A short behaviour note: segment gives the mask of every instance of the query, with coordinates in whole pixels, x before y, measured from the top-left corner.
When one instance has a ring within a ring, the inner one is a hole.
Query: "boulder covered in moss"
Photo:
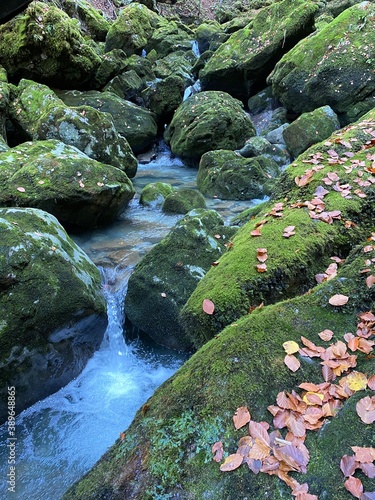
[[[142,97],[144,100],[147,107],[157,115],[161,124],[169,123],[171,120],[175,111],[183,101],[185,86],[183,78],[177,75],[171,75],[163,79],[158,78],[153,81],[149,82],[146,88],[142,93]]]
[[[115,48],[122,49],[129,57],[133,54],[140,54],[145,47],[151,37],[154,30],[158,25],[160,18],[157,14],[146,7],[146,6],[139,3],[131,3],[121,10],[117,19],[111,25],[106,38],[105,47],[107,53]]]
[[[124,171],[128,177],[134,177],[137,169],[137,161],[126,139],[118,133],[109,114],[100,112],[89,106],[69,107],[51,90],[46,86],[27,80],[21,80],[18,87],[14,88],[12,94],[13,99],[9,107],[10,118],[25,140],[34,140],[57,139],[68,145],[75,146],[88,156],[103,163],[112,165]]]
[[[293,157],[297,157],[311,146],[326,139],[336,130],[340,128],[340,124],[337,116],[330,106],[323,106],[308,113],[304,113],[283,130],[283,137],[289,151]]]
[[[196,498],[238,498],[279,500],[292,497],[292,489],[277,477],[261,472],[254,474],[245,462],[234,471],[220,472],[220,466],[228,455],[235,454],[240,445],[248,444],[249,425],[236,431],[232,417],[244,407],[249,409],[252,422],[264,422],[257,435],[259,446],[267,434],[279,427],[280,446],[295,442],[288,451],[298,461],[297,443],[304,442],[309,454],[306,473],[293,472],[288,484],[305,484],[310,495],[333,500],[352,500],[352,496],[345,487],[346,478],[340,469],[340,461],[344,455],[354,456],[352,446],[375,447],[373,425],[362,422],[356,411],[356,405],[360,399],[374,394],[369,390],[348,391],[348,397],[342,400],[333,417],[321,418],[319,431],[306,430],[306,441],[300,426],[322,410],[322,405],[309,404],[307,389],[298,387],[303,383],[323,384],[332,394],[343,391],[340,376],[324,384],[320,357],[294,354],[302,366],[294,373],[284,364],[285,352],[282,343],[293,341],[302,349],[310,342],[322,351],[337,343],[345,357],[356,355],[356,371],[364,373],[369,377],[375,374],[374,358],[358,351],[352,352],[348,347],[343,335],[357,331],[358,312],[366,312],[374,308],[374,287],[368,288],[365,277],[361,271],[365,265],[367,240],[353,251],[335,277],[313,288],[309,294],[258,309],[237,320],[199,350],[167,381],[160,387],[137,414],[132,424],[125,432],[125,438],[117,441],[88,474],[67,491],[63,500],[93,500],[97,498],[127,498],[147,500],[163,497],[187,499]],[[329,298],[341,291],[350,298],[346,306],[336,307],[329,304]],[[275,421],[268,408],[275,410],[278,404],[285,410],[284,417],[290,416],[289,422],[281,423],[282,409]],[[357,471],[355,475],[363,481],[365,491],[373,491],[373,480]],[[222,442],[224,457],[213,460],[212,446]],[[288,395],[300,398],[300,414],[288,405]],[[331,341],[323,341],[319,333],[330,329],[334,335]],[[247,454],[244,447],[237,452]],[[294,433],[302,436],[294,440]],[[277,468],[279,463],[269,460]],[[373,248],[368,257],[375,254]]]
[[[319,31],[299,43],[281,59],[269,77],[275,96],[280,99],[287,109],[295,113],[301,113],[310,111],[321,106],[328,105],[339,115],[340,121],[344,124],[348,123],[348,113],[351,121],[358,119],[361,115],[354,116],[351,110],[359,103],[363,103],[363,107],[358,111],[363,114],[375,106],[375,82],[374,71],[375,65],[371,40],[373,35],[373,18],[375,14],[375,7],[373,2],[361,2],[347,9],[331,22]]]
[[[133,101],[145,86],[144,82],[136,72],[132,69],[133,70],[127,70],[113,77],[106,85],[102,90],[111,92],[117,95],[121,98],[127,100]]]
[[[28,406],[58,390],[81,372],[86,362],[99,346],[107,323],[104,297],[101,292],[101,281],[99,271],[82,250],[71,240],[54,216],[37,209],[27,208],[0,208],[0,306],[1,310],[0,327],[0,371],[2,408],[1,419],[5,418],[7,386],[15,386],[17,392],[16,409],[19,413]]]
[[[212,198],[217,197],[221,199],[234,200],[249,200],[262,198],[271,194],[273,185],[280,172],[277,164],[271,159],[260,156],[248,159],[233,151],[219,150],[205,153],[200,160],[197,178],[197,185],[199,190],[205,195]]]
[[[153,71],[156,77],[159,78],[164,79],[170,76],[179,76],[184,81],[185,87],[193,84],[195,80],[193,74],[192,69],[197,59],[192,51],[183,51],[179,51],[173,52],[162,58],[156,60],[152,66]]]
[[[4,68],[0,66],[0,138],[5,142],[7,137],[6,130],[6,126],[7,110],[9,103],[9,87],[8,83],[7,74]]]
[[[214,51],[223,43],[228,39],[229,35],[225,33],[223,27],[216,21],[202,22],[197,28],[195,34],[198,45],[199,51],[202,54],[208,50]]]
[[[287,166],[290,162],[290,156],[284,144],[271,144],[265,137],[259,136],[254,136],[247,140],[245,144],[241,149],[237,151],[240,155],[246,158],[250,158],[254,157],[261,156],[265,158],[273,160],[280,167]]]
[[[135,194],[133,186],[131,182],[124,172],[110,165],[106,165],[93,160],[76,148],[55,140],[28,142],[0,153],[0,206],[34,207],[47,211],[57,217],[61,223],[89,228],[111,223],[126,206]]]
[[[42,2],[34,1],[24,11],[0,27],[0,63],[6,68],[10,82],[16,82],[23,78],[34,79],[45,84],[65,88],[90,88],[101,59],[94,44],[84,37],[77,20],[71,18],[64,12],[53,5]]]
[[[262,303],[269,304],[307,291],[315,284],[315,275],[324,272],[329,258],[334,255],[344,258],[355,243],[364,238],[373,230],[375,192],[371,172],[371,154],[375,149],[371,142],[371,133],[375,118],[375,110],[362,117],[361,121],[334,133],[327,141],[313,146],[288,167],[275,184],[270,202],[262,206],[258,214],[240,228],[233,241],[232,247],[221,257],[219,265],[211,269],[200,282],[181,312],[181,322],[197,347],[201,345],[250,309]],[[215,315],[209,316],[202,311],[202,302],[207,297],[215,303]],[[260,255],[258,248],[266,249]]]
[[[146,150],[152,145],[156,138],[157,134],[157,123],[155,114],[148,110],[123,99],[115,94],[107,91],[103,92],[95,91],[82,92],[76,91],[67,91],[65,92],[58,92],[57,95],[63,100],[66,105],[71,107],[90,106],[99,111],[110,114],[117,132],[126,138],[134,154],[138,154]]]
[[[173,52],[180,51],[187,51],[191,50],[194,39],[194,32],[184,25],[173,20],[168,20],[161,18],[157,27],[153,30],[152,34],[147,43],[145,49],[147,53],[154,49],[157,53],[159,58],[162,58]]]
[[[230,228],[224,226],[224,222],[216,212],[211,210],[200,209],[191,211],[172,228],[168,235],[149,252],[136,267],[129,280],[128,289],[125,301],[125,306],[127,318],[134,327],[146,333],[158,343],[176,350],[189,350],[192,344],[179,324],[178,318],[179,312],[194,288],[210,267],[225,250],[225,245],[228,241],[228,235],[232,232]]]
[[[170,145],[172,152],[188,164],[195,166],[199,163],[201,156],[208,151],[223,149],[232,150],[241,148],[248,138],[255,135],[255,128],[249,116],[244,112],[242,104],[225,92],[205,91],[192,96],[185,100],[176,111],[173,118],[164,135],[165,140]]]
[[[181,188],[174,191],[166,196],[162,206],[162,211],[166,213],[181,214],[185,214],[191,210],[201,208],[206,208],[206,202],[204,196],[198,191],[194,189],[188,188]]]
[[[199,74],[203,90],[222,90],[240,99],[246,99],[264,86],[266,78],[278,60],[299,40],[313,31],[314,14],[317,10],[317,3],[303,0],[282,0],[262,9],[248,25],[232,34],[229,39],[218,48]]]
[[[149,183],[142,189],[139,202],[142,205],[150,207],[161,207],[163,204],[167,196],[174,192],[174,189],[172,185],[167,183],[161,182],[154,183]]]
[[[63,9],[70,17],[78,20],[81,30],[87,35],[96,41],[104,42],[108,31],[111,25],[111,23],[104,17],[103,13],[98,10],[90,3],[86,0],[64,0],[63,5]]]

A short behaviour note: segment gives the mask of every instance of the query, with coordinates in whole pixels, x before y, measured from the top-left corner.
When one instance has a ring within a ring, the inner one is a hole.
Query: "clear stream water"
[[[138,194],[117,221],[109,227],[82,233],[72,237],[100,268],[103,279],[103,288],[107,301],[109,323],[100,348],[89,361],[80,376],[56,393],[25,410],[16,420],[16,494],[8,492],[6,480],[1,482],[0,499],[35,500],[59,500],[68,487],[89,470],[130,424],[137,410],[152,394],[159,385],[173,374],[183,362],[186,357],[150,343],[146,345],[140,341],[125,341],[122,327],[125,313],[123,307],[128,279],[137,262],[159,241],[164,237],[180,217],[163,214],[159,209],[140,207]],[[164,149],[153,162],[140,166],[134,184],[138,193],[146,183],[159,181],[168,182],[175,186],[195,187],[196,170],[186,166]],[[249,202],[223,202],[219,200],[208,200],[208,206],[217,210],[226,219],[249,206]],[[2,470],[2,478],[6,478],[8,450],[7,445],[7,428],[3,425],[0,429],[0,466]]]

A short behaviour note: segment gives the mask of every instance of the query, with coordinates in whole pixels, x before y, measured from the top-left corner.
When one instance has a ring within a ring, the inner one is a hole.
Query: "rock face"
[[[102,164],[90,158],[77,149],[55,140],[23,143],[19,146],[0,153],[0,206],[18,206],[40,208],[56,216],[61,223],[79,226],[86,228],[94,227],[112,222],[134,196],[135,192],[131,182],[125,173],[114,167]]]
[[[191,343],[180,326],[178,318],[179,312],[194,288],[210,267],[225,250],[224,244],[228,241],[228,235],[232,234],[233,230],[224,226],[223,219],[214,211],[201,209],[191,211],[180,221],[176,225],[167,236],[148,253],[136,267],[130,278],[125,303],[127,317],[135,327],[146,333],[158,343],[177,350],[187,350],[191,347]],[[216,239],[215,235],[221,236]]]
[[[49,85],[58,83],[64,88],[81,88],[90,85],[100,64],[101,60],[92,43],[87,41],[80,30],[78,23],[61,10],[50,4],[34,1],[33,0],[25,11],[0,27],[0,63],[6,68],[10,81],[16,82],[22,78],[30,78]]]
[[[238,149],[242,147],[247,139],[255,134],[255,129],[249,117],[244,111],[240,102],[224,92],[208,91],[196,94],[186,99],[176,111],[173,118],[164,135],[166,141],[171,147],[172,152],[181,157],[188,165],[197,165],[202,155],[208,151],[220,149]]]
[[[375,64],[368,41],[373,38],[373,25],[370,21],[375,14],[375,5],[371,2],[361,2],[346,10],[326,26],[306,39],[301,41],[280,60],[269,78],[274,92],[288,110],[297,113],[307,112],[324,105],[329,105],[340,117],[341,122],[353,121],[375,106],[375,79],[374,72]],[[361,106],[356,111],[356,106],[361,102]]]
[[[278,60],[299,40],[313,30],[314,14],[317,10],[317,5],[313,2],[309,2],[301,0],[283,0],[261,10],[255,18],[245,27],[232,34],[229,39],[218,48],[199,74],[203,90],[222,90],[240,99],[245,99],[259,90],[264,84],[266,78]]]
[[[126,138],[134,154],[138,154],[148,149],[152,145],[156,138],[157,134],[157,125],[156,116],[150,111],[123,99],[111,92],[87,91],[89,92],[69,91],[65,92],[58,92],[58,95],[68,107],[90,106],[101,112],[110,113],[117,132]]]
[[[57,139],[68,145],[75,146],[88,156],[103,163],[112,165],[124,171],[128,177],[134,177],[137,169],[137,161],[131,150],[129,145],[125,138],[118,134],[110,115],[100,112],[89,106],[73,107],[66,106],[62,100],[57,97],[55,93],[46,86],[27,80],[22,80],[13,93],[13,100],[9,107],[10,118],[26,140],[34,140]]]
[[[197,178],[197,185],[199,190],[205,195],[212,198],[217,197],[221,199],[236,200],[250,200],[263,197],[271,194],[273,184],[280,173],[278,166],[272,159],[268,159],[261,156],[247,159],[232,151],[219,150],[205,153],[202,157],[199,166]]]
[[[100,344],[106,325],[105,303],[101,292],[100,277],[98,270],[85,254],[67,235],[56,219],[51,215],[40,210],[28,208],[1,208],[0,213],[0,305],[1,309],[0,330],[0,372],[2,405],[1,420],[5,417],[6,387],[13,385],[17,387],[17,412],[54,392],[67,383],[80,372],[88,359]]]

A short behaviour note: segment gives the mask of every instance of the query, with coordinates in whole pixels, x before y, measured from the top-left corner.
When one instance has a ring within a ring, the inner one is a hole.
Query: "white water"
[[[16,448],[17,459],[16,472],[16,494],[7,492],[7,484],[2,484],[1,499],[34,500],[58,500],[70,485],[88,471],[101,456],[130,424],[136,411],[163,381],[170,377],[182,362],[175,354],[171,356],[161,351],[156,354],[143,352],[140,345],[125,343],[122,331],[123,315],[122,307],[127,280],[125,275],[121,275],[121,287],[114,286],[118,281],[116,270],[105,270],[104,275],[104,289],[108,304],[109,324],[100,348],[90,360],[81,375],[55,394],[25,410],[17,419],[16,426],[17,443]],[[2,478],[5,478],[10,467],[6,466],[8,453],[6,437],[6,426],[1,426],[0,431],[0,462],[2,466]]]

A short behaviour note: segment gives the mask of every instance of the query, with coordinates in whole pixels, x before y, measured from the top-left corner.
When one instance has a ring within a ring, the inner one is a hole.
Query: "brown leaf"
[[[333,370],[328,366],[324,364],[323,363],[322,370],[322,375],[325,382],[329,382],[332,381],[335,377]]]
[[[256,438],[254,444],[250,450],[248,454],[248,457],[255,460],[263,460],[269,456],[271,451],[271,450],[270,446],[264,443],[261,439],[257,438]]]
[[[215,307],[214,303],[209,299],[204,299],[202,305],[203,311],[207,314],[211,315],[214,313]]]
[[[361,495],[360,500],[375,500],[375,491],[371,492],[365,492]]]
[[[318,336],[324,341],[330,341],[332,338],[334,334],[331,330],[327,329],[326,329],[319,333],[318,332]]]
[[[353,475],[358,465],[358,464],[355,459],[354,456],[344,455],[341,460],[340,463],[340,468],[345,477],[348,477]]]
[[[224,462],[220,467],[220,470],[224,472],[228,471],[232,471],[236,469],[242,464],[244,457],[240,454],[235,453],[237,454],[232,454],[227,457]]]
[[[284,362],[289,369],[293,372],[295,372],[299,369],[301,365],[299,360],[293,355],[286,355],[284,358]]]
[[[368,288],[371,288],[375,283],[375,276],[371,274],[372,275],[369,275],[366,279],[366,284]]]
[[[247,407],[238,407],[233,417],[233,420],[235,428],[238,429],[242,427],[247,424],[250,420],[250,415],[249,411]]]
[[[255,229],[250,232],[250,235],[254,237],[262,236],[261,230],[262,226],[259,226],[259,227]]]
[[[375,391],[375,375],[372,375],[368,380],[367,385],[368,383],[368,387],[372,390]]]
[[[345,487],[354,497],[359,498],[363,492],[363,486],[362,482],[358,479],[353,477],[354,476],[350,476],[344,483]]]
[[[221,462],[223,455],[224,450],[223,449],[223,444],[220,440],[219,442],[217,442],[212,446],[212,450],[211,450],[214,455],[213,460],[217,462]]]
[[[267,270],[267,265],[264,263],[260,264],[255,266],[258,272],[261,273],[266,272]]]
[[[353,446],[351,447],[355,454],[355,458],[357,462],[364,463],[370,463],[374,461],[375,459],[375,448],[369,447],[363,447]]]
[[[375,478],[375,465],[372,463],[360,463],[358,467],[362,470],[365,475],[371,479]]]
[[[302,452],[296,447],[292,445],[287,445],[282,447],[274,447],[273,449],[275,457],[280,461],[286,462],[293,470],[300,471],[305,471],[308,461]]]
[[[262,461],[260,460],[254,459],[247,457],[245,457],[244,462],[247,463],[247,464],[249,468],[254,474],[258,474],[260,472],[262,465]]]
[[[267,431],[263,425],[261,423],[250,420],[249,429],[250,436],[255,439],[258,439],[268,446],[270,445],[270,438]]]
[[[358,401],[356,405],[356,411],[362,421],[366,424],[370,424],[375,422],[375,396],[371,398],[367,396]]]
[[[329,303],[334,306],[340,306],[344,305],[348,302],[349,298],[348,296],[343,295],[339,294],[336,294],[329,299]]]

